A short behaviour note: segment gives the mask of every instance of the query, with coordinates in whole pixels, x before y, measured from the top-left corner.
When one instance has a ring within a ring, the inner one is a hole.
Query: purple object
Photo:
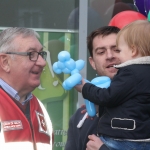
[[[150,0],[144,0],[145,11],[147,15],[148,15],[148,14],[150,10]]]
[[[139,12],[143,14],[143,15],[147,17],[147,14],[145,9],[145,5],[144,1],[150,1],[150,0],[133,0],[134,2],[134,4],[137,8]]]

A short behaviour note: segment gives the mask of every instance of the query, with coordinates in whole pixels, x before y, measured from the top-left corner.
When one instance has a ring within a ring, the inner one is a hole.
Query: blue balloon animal
[[[100,76],[102,77],[97,77],[91,80],[91,83],[97,86],[97,87],[104,88],[108,88],[110,85],[111,81],[109,77],[105,76]],[[95,105],[91,102],[90,101],[85,99],[85,103],[88,114],[90,117],[94,117],[96,114]]]
[[[70,74],[71,76],[66,79],[63,83],[62,85],[65,90],[70,90],[76,85],[81,83],[82,77],[80,73],[78,72],[84,68],[85,62],[83,60],[79,60],[75,61],[71,58],[69,52],[65,51],[61,51],[58,55],[58,62],[55,62],[53,65],[53,69],[56,74],[58,74],[62,73],[62,72],[66,74]],[[91,83],[97,86],[102,88],[106,88],[109,87],[111,81],[109,80],[111,79],[105,76],[104,76],[102,77],[97,77],[92,80]],[[95,105],[91,102],[85,99],[85,103],[88,114],[90,117],[94,117],[96,114],[96,112]],[[86,80],[84,81],[88,82],[90,81]]]
[[[65,51],[61,51],[58,55],[58,62],[55,62],[53,65],[53,69],[55,73],[59,74],[63,72],[63,73],[67,74],[71,74],[71,76],[66,79],[63,83],[63,85],[62,85],[65,90],[71,90],[75,85],[80,84],[81,80],[82,80],[82,76],[80,75],[79,71],[82,70],[85,64],[86,63],[82,60],[80,60],[74,61],[71,57],[70,59],[70,55],[69,52]]]

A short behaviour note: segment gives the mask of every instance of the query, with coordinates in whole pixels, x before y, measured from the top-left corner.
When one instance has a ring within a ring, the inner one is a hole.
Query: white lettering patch
[[[39,127],[39,132],[44,133],[48,135],[49,135],[47,129],[46,121],[45,120],[44,115],[43,115],[40,113],[36,111],[35,110],[38,121]]]
[[[2,124],[3,131],[17,130],[23,129],[23,126],[21,120],[12,120],[8,121],[3,121]]]

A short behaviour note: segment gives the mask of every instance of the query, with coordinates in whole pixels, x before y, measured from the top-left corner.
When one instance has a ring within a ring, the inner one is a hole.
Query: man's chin
[[[114,73],[109,73],[108,77],[112,79],[116,74],[118,72]]]
[[[41,87],[40,81],[38,82],[34,82],[32,85],[32,86],[34,89],[38,87]]]
[[[109,68],[107,71],[106,76],[110,77],[111,78],[112,78],[116,75],[118,70],[114,68]]]

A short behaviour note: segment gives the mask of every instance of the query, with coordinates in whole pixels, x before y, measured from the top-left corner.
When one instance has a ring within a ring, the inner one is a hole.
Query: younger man
[[[110,26],[105,26],[94,31],[88,36],[87,41],[87,46],[90,54],[89,61],[93,69],[97,71],[97,74],[103,76],[107,76],[111,78],[117,73],[117,69],[116,69],[112,66],[121,62],[113,55],[116,53],[116,38],[118,31],[119,33],[119,28]],[[82,119],[84,114],[81,114],[81,110],[85,109],[83,108],[79,108],[76,113],[72,116],[69,123],[68,136],[67,142],[65,148],[65,150],[71,150],[69,149],[76,150],[85,150],[86,148],[86,144],[88,149],[90,150],[90,143],[89,143],[87,144],[88,141],[88,136],[91,134],[97,134],[97,127],[99,119],[96,115],[92,121],[90,118],[86,119],[86,120],[81,128],[77,128],[77,125],[81,119]],[[101,149],[99,150],[108,150],[106,149],[108,148],[103,145],[102,147],[102,143],[99,138],[99,143],[95,144],[97,150],[101,147]],[[99,115],[100,115],[104,112],[102,111]]]

